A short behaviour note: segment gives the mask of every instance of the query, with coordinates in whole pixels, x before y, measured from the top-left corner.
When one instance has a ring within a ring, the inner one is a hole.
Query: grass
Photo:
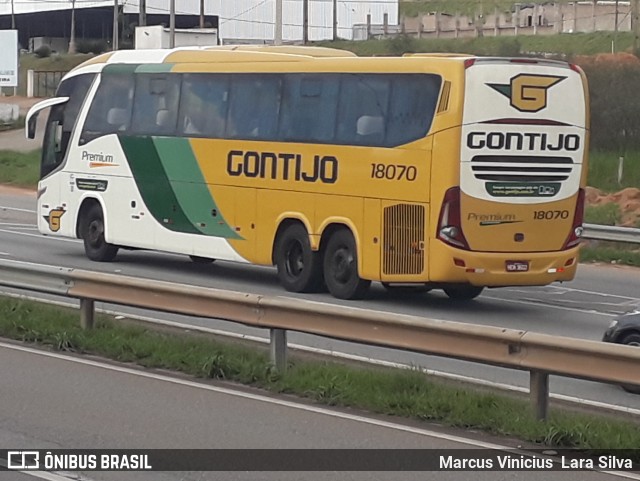
[[[577,55],[590,55],[600,53],[610,53],[614,36],[613,32],[597,32],[550,35],[520,35],[516,37],[499,37],[487,36],[479,38],[439,39],[418,39],[407,36],[381,40],[320,42],[321,45],[349,50],[361,56],[382,55],[400,55],[406,52],[452,52],[485,55],[512,56],[538,54],[549,54],[561,57],[570,58]],[[630,32],[619,32],[615,40],[616,44],[616,51],[625,51],[631,49],[634,40]]]
[[[410,17],[414,17],[421,13],[438,12],[469,14],[473,15],[482,11],[486,14],[492,13],[496,7],[500,12],[507,12],[512,10],[516,2],[512,0],[493,0],[481,2],[477,0],[417,0],[409,1],[405,0],[399,2],[400,14]],[[570,0],[556,0],[556,3],[568,3]]]
[[[612,151],[605,152],[601,151],[590,151],[588,179],[588,185],[595,187],[606,192],[615,192],[626,187],[640,187],[640,151],[634,151],[628,152],[624,155],[623,168],[623,175],[620,183],[618,183],[618,170],[620,154]]]
[[[583,245],[580,251],[580,262],[601,262],[605,263],[626,265],[640,267],[640,246],[637,244],[627,244],[604,242],[597,242],[589,241],[587,244]]]
[[[0,183],[23,187],[32,187],[36,186],[39,178],[40,150],[35,150],[27,153],[11,151],[0,151]]]
[[[201,378],[225,380],[246,384],[275,393],[296,395],[326,405],[356,408],[376,413],[434,422],[467,429],[476,429],[498,435],[505,435],[546,446],[589,449],[617,449],[634,448],[640,445],[640,430],[638,425],[609,417],[580,414],[554,408],[547,423],[538,422],[531,416],[529,403],[523,400],[433,380],[416,370],[400,370],[344,365],[326,361],[311,361],[295,357],[290,360],[290,369],[284,374],[277,373],[269,363],[265,346],[251,348],[244,345],[223,343],[207,338],[186,334],[165,333],[120,324],[105,316],[98,316],[96,329],[85,331],[79,328],[78,311],[17,299],[0,297],[0,336],[46,346],[54,350],[98,355],[118,361],[134,363],[145,367],[173,370]]]
[[[620,222],[622,216],[619,205],[615,203],[610,203],[606,204],[589,206],[585,208],[584,221],[585,223],[614,226]]]

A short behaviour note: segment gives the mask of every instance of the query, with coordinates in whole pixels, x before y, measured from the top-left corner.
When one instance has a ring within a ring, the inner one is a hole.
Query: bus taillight
[[[583,230],[584,207],[585,193],[584,189],[580,188],[578,194],[573,223],[570,233],[564,245],[564,249],[569,249],[579,244]]]
[[[460,191],[459,187],[452,187],[446,191],[444,197],[439,217],[437,233],[437,237],[448,245],[462,249],[469,250],[469,246],[462,230],[460,202]]]

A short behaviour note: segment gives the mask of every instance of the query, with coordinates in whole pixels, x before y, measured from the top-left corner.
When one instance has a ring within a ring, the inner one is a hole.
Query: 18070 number
[[[568,219],[570,214],[568,210],[535,210],[534,213],[534,220],[545,220],[564,219]]]
[[[417,177],[417,168],[414,166],[410,166],[394,164],[371,163],[371,178],[391,180],[402,180],[415,181]]]

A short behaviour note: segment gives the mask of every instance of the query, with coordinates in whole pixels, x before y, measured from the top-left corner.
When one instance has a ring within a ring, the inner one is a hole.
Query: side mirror
[[[36,113],[28,118],[27,123],[27,138],[30,139],[34,139],[36,135],[37,121],[38,116],[39,112],[36,112]]]
[[[37,118],[41,110],[62,104],[69,101],[69,97],[55,97],[53,98],[43,100],[34,105],[27,113],[25,125],[25,134],[28,139],[34,139],[36,136]]]

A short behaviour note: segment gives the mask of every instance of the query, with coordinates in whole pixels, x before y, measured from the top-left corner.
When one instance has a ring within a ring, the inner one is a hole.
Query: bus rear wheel
[[[323,284],[320,253],[312,251],[308,234],[304,226],[296,223],[286,227],[284,231],[279,234],[276,240],[275,251],[275,261],[279,280],[281,284],[287,291],[296,292],[311,292],[319,290]]]
[[[444,287],[444,291],[450,299],[464,301],[473,299],[480,295],[484,288],[485,287],[481,287],[470,285],[462,285],[458,286]]]
[[[354,238],[350,231],[342,229],[336,232],[329,238],[327,246],[324,252],[324,259],[323,263],[324,277],[327,286],[331,294],[336,298],[349,300],[362,299],[366,294],[371,282],[372,281],[359,278],[358,267],[357,250]]]
[[[104,218],[102,208],[97,204],[93,204],[83,217],[82,234],[86,256],[91,260],[101,262],[109,262],[113,260],[118,252],[118,247],[105,241],[105,233]]]

